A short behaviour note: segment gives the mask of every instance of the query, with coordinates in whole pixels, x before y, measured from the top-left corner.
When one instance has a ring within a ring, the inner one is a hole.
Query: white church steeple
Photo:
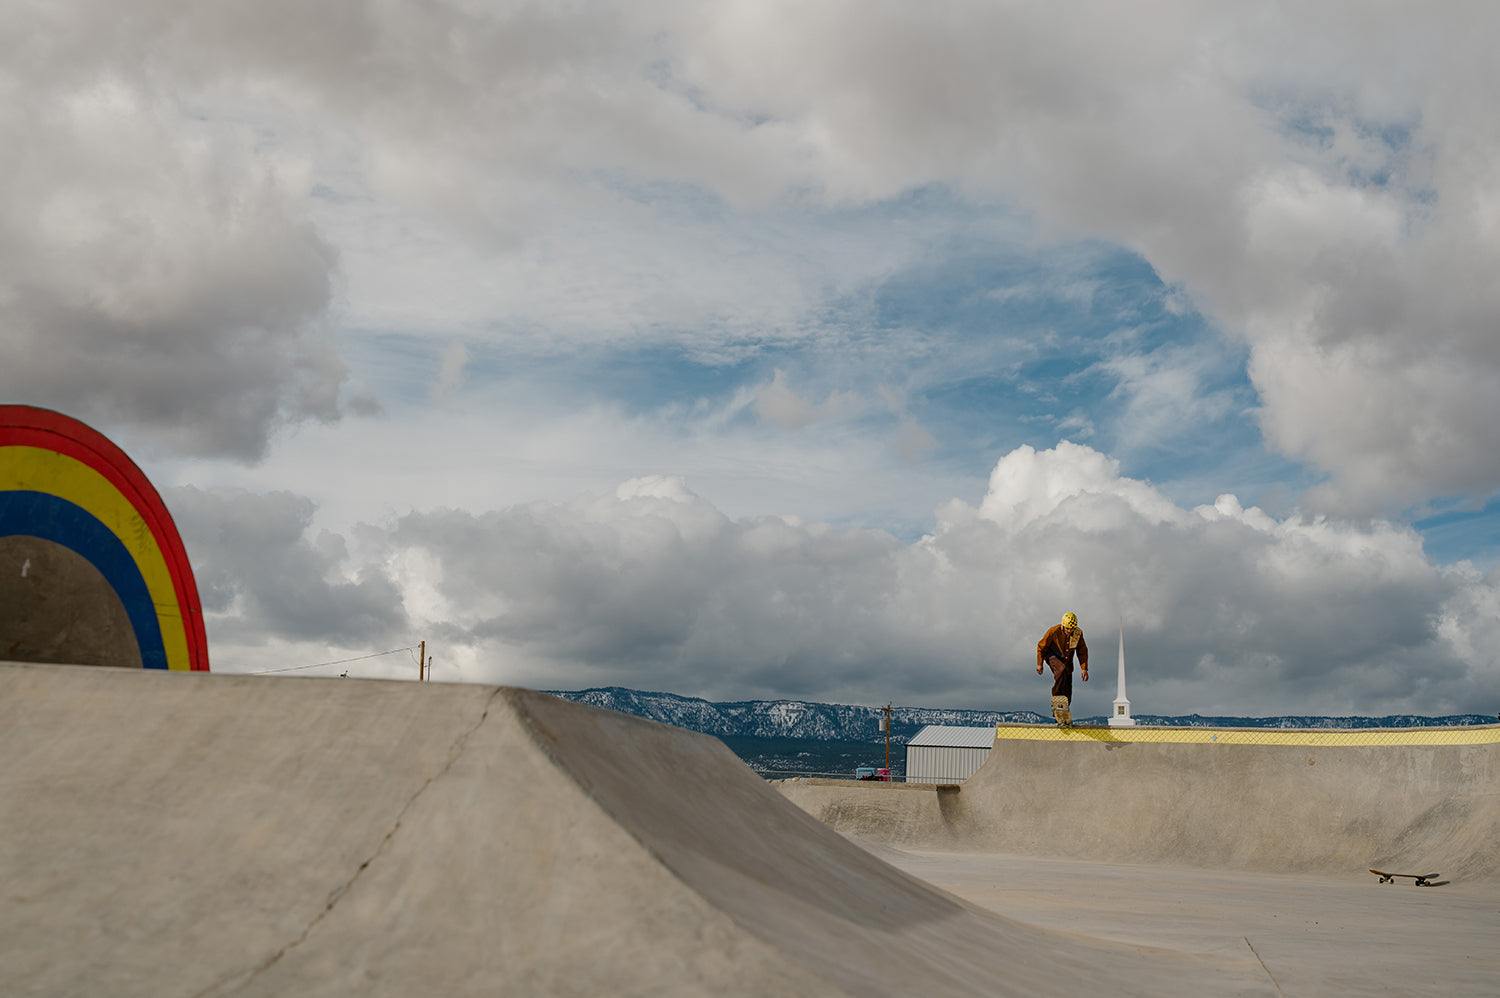
[[[1117,696],[1113,704],[1114,709],[1109,721],[1110,726],[1133,726],[1136,722],[1130,713],[1130,705],[1126,692],[1125,667],[1125,658],[1123,644],[1123,619],[1121,617],[1118,660],[1118,683]]]

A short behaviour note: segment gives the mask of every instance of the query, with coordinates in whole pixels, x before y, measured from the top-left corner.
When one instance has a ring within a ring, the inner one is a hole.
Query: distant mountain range
[[[550,691],[560,697],[724,738],[799,739],[816,741],[873,742],[885,740],[879,724],[884,708],[788,700],[763,700],[721,703],[667,693],[639,691],[617,687],[573,691]],[[1200,727],[1332,728],[1455,726],[1496,722],[1496,716],[1471,714],[1434,717],[1403,715],[1372,717],[1281,716],[1260,718],[1191,715],[1181,716],[1134,715],[1140,724]],[[984,727],[1004,723],[1051,723],[1052,718],[1030,711],[986,711],[894,706],[892,710],[891,744],[903,744],[927,724]],[[1074,718],[1077,723],[1105,723],[1108,718]]]

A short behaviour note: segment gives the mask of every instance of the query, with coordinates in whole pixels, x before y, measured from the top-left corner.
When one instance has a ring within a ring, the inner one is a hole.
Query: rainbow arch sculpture
[[[135,664],[154,669],[208,671],[209,664],[201,604],[189,561],[176,526],[156,490],[128,456],[104,436],[79,421],[53,411],[28,406],[0,405],[0,553],[8,550],[21,569],[7,563],[0,604],[0,660],[61,661],[12,634],[85,630],[89,620],[122,611],[130,626],[116,628],[109,641],[134,640],[125,661],[72,663],[77,664]],[[66,583],[53,584],[44,607],[26,607],[26,577],[36,553],[73,567]]]

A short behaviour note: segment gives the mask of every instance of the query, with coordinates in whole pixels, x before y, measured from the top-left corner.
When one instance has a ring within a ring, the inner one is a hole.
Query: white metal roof
[[[928,725],[920,730],[906,743],[910,747],[956,747],[989,749],[993,745],[996,733],[995,726],[979,727],[972,727],[945,725]]]

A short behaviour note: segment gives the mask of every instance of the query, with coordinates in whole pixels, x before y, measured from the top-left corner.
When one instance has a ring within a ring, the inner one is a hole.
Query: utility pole
[[[424,681],[426,672],[425,640],[420,641],[419,660],[419,682]]]
[[[882,725],[885,735],[885,764],[886,778],[889,779],[890,761],[890,740],[891,718],[892,707],[889,702],[884,709],[884,716],[882,720]]]

